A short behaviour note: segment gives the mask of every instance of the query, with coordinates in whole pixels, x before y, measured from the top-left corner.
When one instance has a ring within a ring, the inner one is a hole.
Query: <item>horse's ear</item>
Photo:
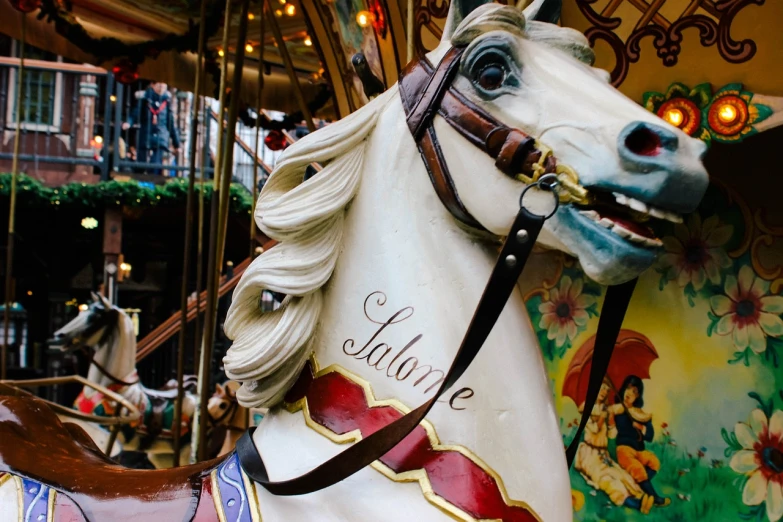
[[[101,294],[97,294],[106,310],[109,310],[113,308],[113,307],[110,301],[105,297]]]
[[[523,11],[526,20],[544,22],[555,24],[559,23],[562,7],[562,0],[533,0]]]
[[[488,3],[492,3],[493,0],[451,0],[451,2],[442,37],[441,42],[445,42],[449,41],[459,25],[465,18],[469,14],[478,7]]]
[[[224,389],[220,383],[217,383],[216,386],[215,390],[215,394],[222,397],[223,396],[225,395]]]
[[[91,291],[91,297],[94,302],[98,302],[99,301],[99,297],[98,296],[95,292]]]

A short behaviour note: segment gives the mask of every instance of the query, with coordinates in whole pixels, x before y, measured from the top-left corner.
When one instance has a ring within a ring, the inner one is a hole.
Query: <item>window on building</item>
[[[38,68],[32,66],[26,67],[22,80],[23,84],[21,106],[22,111],[21,119],[23,127],[35,130],[45,130],[56,131],[60,126],[62,86],[62,74],[54,70]],[[18,69],[12,69],[9,75],[9,82],[8,89],[9,95],[7,113],[10,126],[15,125],[17,115],[16,99],[17,79]],[[52,62],[62,62],[61,58],[54,54],[37,48],[27,44],[25,48],[25,59]],[[12,56],[19,58],[19,47],[18,42],[14,41],[12,47]]]

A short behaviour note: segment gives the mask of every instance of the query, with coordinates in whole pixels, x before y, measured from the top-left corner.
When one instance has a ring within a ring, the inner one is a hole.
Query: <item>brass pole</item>
[[[204,153],[200,153],[199,192],[198,229],[196,271],[196,315],[194,319],[194,329],[195,333],[194,350],[194,373],[198,374],[201,337],[201,314],[200,310],[201,296],[201,286],[203,275],[203,253],[205,200],[204,199],[205,173],[206,165],[204,161]],[[204,117],[202,125],[209,125],[209,118]],[[207,142],[206,147],[210,146]]]
[[[407,40],[407,62],[411,62],[413,59],[415,50],[414,45],[414,26],[415,28],[414,19],[415,14],[414,11],[414,0],[407,0],[407,18],[406,22]]]
[[[197,386],[197,393],[199,397],[199,408],[195,410],[191,460],[204,460],[206,453],[206,409],[208,388],[211,372],[212,346],[214,342],[214,320],[209,322],[208,317],[215,317],[212,308],[216,308],[216,296],[212,295],[215,267],[215,257],[218,223],[218,179],[220,175],[220,164],[223,128],[223,115],[225,104],[226,79],[228,68],[228,43],[229,39],[232,1],[226,0],[226,4],[223,29],[221,72],[217,129],[217,144],[212,195],[210,205],[210,227],[208,253],[207,284],[207,295],[205,316],[204,333],[202,337]]]
[[[3,318],[4,330],[4,336],[2,348],[0,355],[0,379],[5,380],[7,372],[7,349],[9,341],[10,317],[10,309],[13,298],[13,280],[12,276],[13,266],[13,254],[15,239],[15,216],[20,145],[23,83],[26,29],[27,15],[22,13],[21,28],[21,37],[19,41],[19,55],[20,59],[18,73],[15,105],[16,111],[16,123],[12,164],[7,245],[7,251],[5,271],[5,297]]]
[[[186,212],[182,276],[180,322],[180,332],[178,340],[177,365],[177,398],[172,429],[174,453],[173,458],[173,466],[177,468],[180,464],[182,407],[184,392],[183,386],[184,372],[185,344],[187,328],[188,281],[189,279],[193,221],[193,201],[195,180],[196,158],[198,131],[198,118],[200,111],[201,74],[203,58],[206,44],[206,14],[207,0],[201,0],[200,21],[195,83],[191,112],[192,116],[190,131],[188,188],[186,202]]]
[[[248,22],[249,0],[243,0],[240,15],[234,66],[233,89],[224,138],[220,164],[215,166],[222,171],[216,177],[216,183],[212,199],[212,214],[208,270],[207,297],[204,337],[202,345],[199,385],[201,389],[199,393],[200,404],[199,411],[200,419],[196,441],[198,461],[207,460],[206,424],[208,397],[205,387],[209,381],[216,329],[218,301],[218,289],[223,261],[223,253],[229,204],[228,200],[232,175],[233,154],[236,124],[241,93],[242,74],[245,52],[245,44]],[[221,74],[226,75],[228,70],[224,69]],[[220,80],[223,83],[225,76]]]
[[[253,259],[256,243],[256,228],[254,218],[256,203],[258,196],[258,175],[259,159],[258,159],[260,135],[262,110],[262,95],[264,80],[263,76],[264,70],[264,57],[265,21],[264,19],[265,7],[262,2],[259,19],[260,35],[258,71],[257,90],[257,119],[255,133],[254,166],[253,177],[252,200],[249,225],[250,231],[249,258]]]
[[[295,71],[293,63],[283,38],[272,7],[268,0],[265,1],[269,15],[269,24],[277,44],[278,50],[283,60],[297,100],[310,132],[314,132],[316,129],[309,108],[306,103],[302,89]]]

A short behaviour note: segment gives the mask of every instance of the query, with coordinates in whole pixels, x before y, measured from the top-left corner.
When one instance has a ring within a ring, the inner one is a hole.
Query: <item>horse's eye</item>
[[[225,410],[227,408],[227,404],[225,403],[220,403],[219,407],[221,408],[219,409]]]
[[[499,64],[489,64],[479,71],[477,80],[479,85],[486,90],[494,90],[499,88],[503,83],[505,76],[505,71]]]

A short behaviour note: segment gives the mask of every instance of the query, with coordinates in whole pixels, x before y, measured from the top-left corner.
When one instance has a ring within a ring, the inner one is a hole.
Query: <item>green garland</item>
[[[18,207],[83,208],[97,209],[123,206],[137,208],[162,207],[184,207],[187,194],[187,181],[183,179],[176,179],[161,185],[145,186],[135,181],[108,181],[95,184],[79,183],[71,183],[54,188],[46,187],[37,180],[20,173],[17,182],[17,203]],[[244,186],[234,183],[230,187],[229,201],[231,213],[246,217],[252,210],[252,196]],[[10,195],[11,174],[0,174],[0,197],[6,198]],[[212,183],[208,182],[204,188],[205,199],[209,201],[213,192]],[[196,194],[200,193],[200,186],[196,184]]]
[[[70,3],[59,0],[43,0],[37,18],[54,24],[56,32],[73,43],[84,52],[94,55],[102,62],[121,57],[126,57],[134,63],[139,64],[149,57],[156,58],[162,51],[196,52],[198,44],[199,25],[190,18],[188,30],[183,34],[168,34],[159,39],[133,44],[129,44],[112,37],[104,37],[96,38],[89,35],[70,11]],[[207,39],[216,34],[221,25],[225,2],[213,1],[204,20]]]

